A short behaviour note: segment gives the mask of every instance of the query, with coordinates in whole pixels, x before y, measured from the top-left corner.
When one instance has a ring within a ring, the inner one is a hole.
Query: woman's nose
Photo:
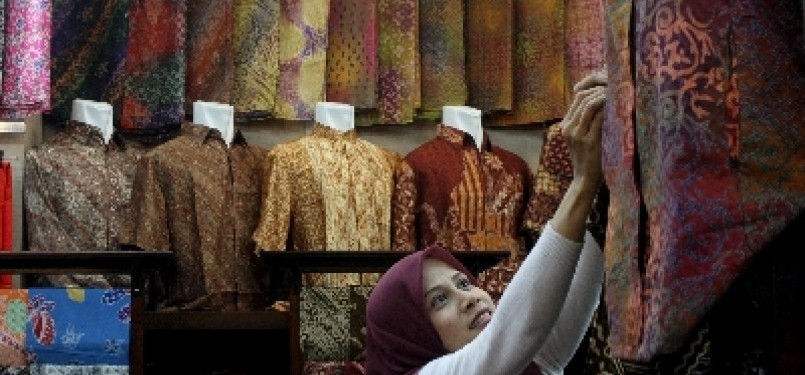
[[[464,295],[462,296],[463,300],[463,309],[468,310],[474,307],[479,303],[480,299],[480,298],[472,293],[464,292]]]

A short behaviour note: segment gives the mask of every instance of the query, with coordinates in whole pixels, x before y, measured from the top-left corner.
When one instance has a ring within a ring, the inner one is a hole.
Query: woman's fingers
[[[567,116],[563,121],[563,135],[567,137],[582,136],[588,132],[590,127],[590,122],[597,111],[602,107],[606,97],[606,88],[602,86],[598,86],[593,88],[585,90],[577,94]]]
[[[608,77],[606,68],[602,68],[589,74],[580,81],[575,84],[573,90],[574,92],[578,92],[597,86],[605,86],[608,82]]]

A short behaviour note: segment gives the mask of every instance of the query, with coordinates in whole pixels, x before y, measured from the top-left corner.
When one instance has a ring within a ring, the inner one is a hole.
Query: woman
[[[602,178],[600,152],[602,115],[600,110],[605,99],[605,75],[596,72],[577,85],[575,98],[563,122],[563,131],[574,167],[574,178],[554,216],[503,294],[497,308],[487,293],[477,287],[477,281],[449,252],[436,245],[404,258],[389,269],[374,288],[367,304],[367,350],[366,371],[368,375],[417,374],[505,375],[510,374],[561,374],[580,343],[599,300],[603,275],[603,256],[598,245],[585,230],[585,225]]]

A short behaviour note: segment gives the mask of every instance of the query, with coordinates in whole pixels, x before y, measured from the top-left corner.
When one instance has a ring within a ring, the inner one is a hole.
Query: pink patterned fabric
[[[5,44],[3,52],[2,94],[0,100],[0,117],[9,118],[22,118],[50,109],[50,47],[51,13],[52,5],[50,0],[6,0]]]

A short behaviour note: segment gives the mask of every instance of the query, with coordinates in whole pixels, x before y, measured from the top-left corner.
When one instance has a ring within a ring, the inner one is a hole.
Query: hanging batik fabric
[[[234,16],[233,11],[233,0],[214,1],[192,0],[188,2],[187,14],[186,73],[186,79],[185,112],[192,113],[192,103],[196,101],[203,101],[223,103],[230,103],[234,78],[233,29]]]
[[[112,103],[121,108],[120,127],[127,130],[142,131],[146,129],[163,128],[170,125],[177,126],[184,119],[185,69],[186,0],[136,0],[130,2],[129,18],[128,50],[124,67],[125,88],[119,103]]]
[[[572,100],[572,91],[573,85],[580,81],[591,72],[602,69],[605,65],[604,48],[604,27],[603,0],[572,0],[565,2],[565,28],[566,78],[566,99],[568,103]]]
[[[377,4],[378,30],[378,100],[379,123],[407,123],[413,120],[415,101],[418,95],[414,92],[419,89],[416,84],[417,56],[418,1],[412,0],[378,0]]]
[[[73,100],[77,98],[112,103],[121,93],[122,87],[121,83],[123,64],[126,55],[128,34],[128,24],[127,15],[129,7],[129,0],[91,0],[85,1],[63,0],[53,0],[53,35],[51,40],[52,76],[51,86],[53,107],[50,113],[53,121],[62,123],[70,118]],[[120,109],[116,107],[113,118],[119,119]]]
[[[279,74],[278,57],[279,48],[278,37],[279,0],[234,0],[234,33],[233,40],[234,46],[235,72],[232,97],[232,103],[237,113],[266,116],[274,111]]]
[[[508,0],[493,2],[482,0],[467,0],[466,21],[468,35],[467,56],[469,84],[469,105],[485,112],[503,110],[507,111],[513,109],[513,77],[514,13],[514,0]]]
[[[513,59],[513,82],[514,94],[511,114],[500,119],[503,124],[522,124],[551,121],[563,117],[566,106],[564,97],[565,85],[565,66],[564,43],[565,38],[564,23],[564,1],[560,0],[516,0],[514,4],[515,8],[515,27]]]
[[[603,139],[604,176],[611,193],[606,247],[606,305],[611,328],[609,341],[614,357],[646,363],[660,354],[673,353],[754,258],[801,213],[805,203],[805,127],[801,126],[805,111],[800,99],[805,88],[805,73],[802,69],[802,11],[792,2],[667,0],[650,2],[609,1],[607,7],[607,58],[609,93]],[[634,34],[630,33],[630,18],[634,18]]]
[[[466,79],[464,33],[464,8],[462,0],[437,0],[420,2],[420,44],[419,49],[421,57],[421,108],[425,111],[434,111],[441,115],[443,105],[466,105],[468,98],[468,92]]]
[[[0,94],[0,118],[22,118],[45,111],[50,110],[50,49],[51,27],[51,0],[6,0],[5,5],[5,32],[2,83]]]
[[[293,120],[307,120],[313,118],[316,103],[324,100],[324,95],[326,64],[328,0],[280,0],[279,38],[279,67],[280,71],[278,92],[276,106],[276,117]]]
[[[372,109],[376,107],[377,99],[376,89],[377,81],[377,51],[376,2],[372,0],[331,0],[328,26],[327,71],[326,101],[348,103],[359,109]]]

